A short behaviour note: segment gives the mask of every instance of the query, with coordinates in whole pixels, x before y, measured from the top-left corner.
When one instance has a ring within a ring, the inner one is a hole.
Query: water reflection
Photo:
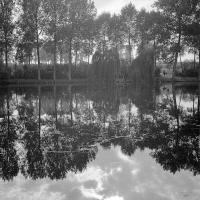
[[[94,161],[100,147],[109,152],[114,147],[120,147],[122,153],[127,156],[133,156],[137,150],[150,150],[150,154],[164,169],[173,173],[182,170],[189,170],[195,175],[200,174],[200,150],[199,146],[200,128],[200,105],[199,90],[196,85],[190,88],[167,85],[162,86],[158,89],[140,85],[140,86],[128,88],[103,88],[79,87],[63,86],[23,88],[19,89],[13,88],[2,90],[0,98],[0,121],[1,125],[0,140],[0,157],[1,179],[10,181],[20,173],[25,177],[33,180],[47,178],[54,180],[66,179],[68,173],[79,173],[84,171],[90,162]]]
[[[5,94],[3,101],[2,100],[2,105],[5,109],[2,109],[1,119],[0,134],[0,163],[1,173],[0,175],[3,180],[12,180],[14,176],[17,176],[19,170],[18,163],[18,159],[17,155],[15,147],[14,149],[15,141],[18,139],[16,131],[16,125],[15,121],[11,119],[11,115],[10,106],[9,102],[10,100],[9,92],[8,91],[6,96]]]

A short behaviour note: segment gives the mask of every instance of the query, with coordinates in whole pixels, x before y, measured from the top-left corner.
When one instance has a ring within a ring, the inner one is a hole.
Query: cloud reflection
[[[95,161],[89,164],[88,168],[82,173],[75,174],[69,173],[66,179],[58,181],[53,181],[46,179],[34,181],[26,179],[22,176],[15,178],[13,182],[6,183],[2,182],[0,184],[0,199],[5,200],[14,200],[18,199],[23,200],[30,200],[34,199],[41,200],[90,200],[130,200],[134,199],[145,200],[149,199],[160,200],[175,200],[180,199],[197,200],[199,197],[200,177],[192,177],[189,172],[183,172],[173,175],[168,172],[163,172],[162,168],[149,156],[150,151],[138,151],[131,157],[126,156],[121,153],[119,147],[115,148],[112,147],[109,152],[102,149],[101,148]]]

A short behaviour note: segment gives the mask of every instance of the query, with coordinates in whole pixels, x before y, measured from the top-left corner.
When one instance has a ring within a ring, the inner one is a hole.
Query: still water
[[[55,86],[47,87],[0,88],[0,200],[7,200],[90,200],[186,200],[199,200],[200,192],[200,110],[199,88],[195,85],[180,85],[173,86],[169,84],[155,87],[149,86],[135,86],[124,88]]]

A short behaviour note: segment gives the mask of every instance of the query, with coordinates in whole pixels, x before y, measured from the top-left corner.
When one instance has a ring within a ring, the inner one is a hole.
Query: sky
[[[114,13],[119,13],[122,7],[126,5],[131,2],[135,5],[135,6],[139,11],[142,8],[149,10],[151,9],[151,5],[156,1],[154,0],[94,0],[96,8],[97,8],[97,13],[100,14],[103,12],[109,12],[113,14]]]

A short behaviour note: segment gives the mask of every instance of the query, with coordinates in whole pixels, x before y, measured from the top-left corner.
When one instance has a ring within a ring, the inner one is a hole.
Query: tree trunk
[[[129,34],[128,38],[129,48],[128,46],[129,50],[129,63],[131,66],[132,58],[132,51],[131,42],[130,29],[129,30]]]
[[[71,81],[71,76],[72,62],[72,39],[70,39],[69,50],[69,62],[68,75],[68,80]]]
[[[31,59],[31,56],[29,54],[28,58],[28,62],[30,68]]]
[[[106,48],[106,35],[104,33],[104,37],[103,35],[104,39],[103,40],[103,48],[102,51],[103,49],[102,54],[104,55]]]
[[[5,48],[5,58],[6,68],[8,71],[8,48],[7,43],[6,41]]]
[[[37,51],[38,65],[38,79],[40,82],[41,78],[40,65],[40,55],[39,44],[38,37],[37,39]]]
[[[129,112],[128,123],[129,133],[130,135],[131,128],[130,130],[131,124],[131,105],[132,107],[131,103],[131,99],[129,99]]]
[[[141,40],[141,45],[140,54],[144,52],[145,46],[145,41],[146,43],[145,38],[145,34],[143,29],[141,35],[142,35]]]
[[[41,142],[40,138],[41,132],[41,88],[39,85],[38,89],[38,93],[39,103],[39,107],[38,120],[39,120],[38,125],[39,140],[39,147],[41,147]]]
[[[58,10],[56,5],[58,4],[53,4],[53,26],[54,36],[53,34],[54,38],[54,53],[53,57],[54,55],[54,59],[53,74],[53,79],[55,82],[56,78],[56,73],[57,57],[57,14]]]
[[[55,82],[56,78],[56,66],[57,62],[56,59],[57,55],[56,57],[57,47],[57,40],[56,36],[57,38],[56,33],[56,28],[55,26],[54,40],[54,60],[53,73],[53,79]]]
[[[174,114],[177,122],[177,126],[176,133],[177,133],[176,138],[177,136],[176,141],[176,146],[180,145],[179,144],[179,132],[180,126],[179,117],[179,113],[177,105],[176,96],[175,87],[173,82],[172,85],[172,92],[173,96],[174,110]]]
[[[198,79],[200,82],[200,47],[199,49],[199,64],[198,75]]]
[[[70,103],[70,112],[71,120],[71,124],[70,124],[72,127],[73,123],[73,99],[71,85],[68,86],[68,91]]]
[[[88,46],[89,49],[88,54],[88,66],[90,63],[90,51],[91,45],[91,41],[89,39]]]
[[[195,115],[195,97],[193,93],[192,97],[193,95],[193,100],[192,98],[193,102],[193,118]]]
[[[62,64],[63,56],[63,51],[61,46],[60,53],[60,64]]]
[[[55,126],[57,130],[58,119],[57,112],[57,96],[56,85],[53,86],[54,92],[54,104],[55,114],[54,112],[55,116]]]
[[[172,79],[173,83],[175,80],[175,76],[177,64],[178,59],[178,55],[180,51],[181,37],[181,17],[179,17],[179,33],[177,34],[179,34],[178,38],[178,42],[176,47],[175,58],[174,65],[173,66]]]
[[[8,90],[7,94],[6,98],[7,96],[6,100],[7,106],[7,138],[9,141],[10,131],[10,108],[9,95],[9,90]]]
[[[194,49],[194,64],[193,62],[194,66],[194,71],[196,68],[196,56],[195,47]]]
[[[5,47],[5,58],[6,70],[8,70],[8,43],[7,32],[5,29],[4,33]]]
[[[38,20],[37,15],[38,17],[38,13],[37,12],[35,20],[36,22],[36,34],[37,32],[36,37],[37,46],[36,44],[37,48],[36,46],[37,49],[36,52],[37,50],[37,54],[38,68],[38,81],[42,80],[41,79],[41,77],[40,66],[41,68],[40,63],[40,53],[39,38],[39,33]]]
[[[155,75],[155,71],[157,66],[156,63],[157,62],[156,57],[156,42],[154,38],[154,53],[153,51],[154,55],[154,65],[153,74],[153,78]]]
[[[4,64],[3,63],[3,52],[0,48],[0,65]]]
[[[172,80],[174,83],[175,79],[175,76],[177,63],[178,56],[178,52],[176,52],[175,55],[175,61],[173,67],[172,76]]]
[[[198,122],[200,122],[200,81],[198,82],[198,113],[197,112]],[[199,126],[199,137],[198,138],[200,137],[200,126]],[[200,72],[200,61],[199,61],[199,72]],[[198,123],[198,125],[200,124]],[[199,59],[200,60],[200,58]],[[200,75],[200,73],[199,74]],[[200,54],[200,53],[199,53]],[[199,55],[200,56],[200,55]],[[200,77],[200,76],[199,77]],[[199,143],[198,144],[199,144]]]
[[[180,59],[180,64],[182,71],[184,70],[183,67],[182,61],[181,54],[179,55]]]
[[[75,71],[77,66],[77,61],[78,51],[76,49],[75,54]]]
[[[198,99],[197,112],[198,122],[200,122],[200,80],[198,83]],[[199,136],[200,134],[200,126],[199,128]]]

